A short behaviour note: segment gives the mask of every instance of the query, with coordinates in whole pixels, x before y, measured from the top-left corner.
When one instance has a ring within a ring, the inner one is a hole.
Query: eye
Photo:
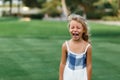
[[[70,26],[71,29],[74,29],[74,26]]]
[[[78,29],[82,29],[84,27],[81,26],[77,26]]]
[[[81,27],[79,26],[77,26],[77,29],[81,29]]]

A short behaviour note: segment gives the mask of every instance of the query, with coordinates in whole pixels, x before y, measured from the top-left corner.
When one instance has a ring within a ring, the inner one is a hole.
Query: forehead
[[[74,20],[72,20],[69,22],[69,26],[75,26],[73,25],[81,26],[83,25],[79,22]]]

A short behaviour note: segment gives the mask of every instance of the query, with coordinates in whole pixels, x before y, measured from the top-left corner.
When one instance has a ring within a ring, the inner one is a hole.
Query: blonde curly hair
[[[83,28],[85,31],[82,35],[83,40],[87,41],[88,43],[89,41],[89,31],[86,19],[79,15],[75,14],[72,14],[68,16],[68,22],[69,20],[68,26],[70,26],[70,22],[73,20],[74,20],[82,24]]]

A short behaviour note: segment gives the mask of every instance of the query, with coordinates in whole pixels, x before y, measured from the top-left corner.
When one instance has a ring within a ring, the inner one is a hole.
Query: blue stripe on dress
[[[75,57],[77,56],[71,53],[69,53],[68,56],[68,67],[73,70],[74,70],[78,67],[84,68],[86,65],[86,54],[83,54],[82,57],[78,58],[79,57]]]
[[[77,55],[74,55],[70,53],[68,56],[69,68],[73,70],[75,69],[76,56]]]

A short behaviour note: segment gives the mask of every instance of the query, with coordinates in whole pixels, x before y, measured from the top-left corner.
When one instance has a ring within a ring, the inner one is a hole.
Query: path
[[[120,21],[108,21],[96,20],[90,20],[90,22],[102,23],[102,24],[115,25],[120,26]]]

